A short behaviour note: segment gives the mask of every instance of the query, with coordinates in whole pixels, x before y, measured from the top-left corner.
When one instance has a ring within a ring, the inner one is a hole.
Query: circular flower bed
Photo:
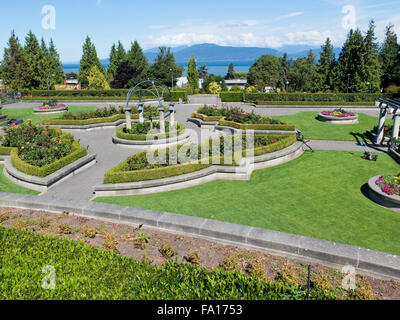
[[[399,174],[395,176],[391,175],[382,176],[378,178],[375,182],[375,184],[381,188],[382,192],[390,196],[395,195],[400,196],[400,172]]]
[[[319,114],[318,119],[322,121],[331,123],[340,124],[353,124],[358,123],[358,115],[352,112],[348,112],[342,109],[336,109],[332,111],[323,111]]]
[[[19,126],[14,124],[6,129],[5,135],[2,138],[2,147],[14,147],[18,149],[18,155],[20,159],[27,163],[38,167],[42,167],[60,159],[71,153],[73,148],[72,145],[74,140],[71,134],[66,134],[59,130],[43,127],[35,126],[30,121]]]
[[[44,103],[42,104],[44,105],[37,107],[35,107],[34,110],[35,113],[55,113],[66,112],[68,111],[68,107],[64,104],[57,104],[57,102],[55,101],[49,101]]]

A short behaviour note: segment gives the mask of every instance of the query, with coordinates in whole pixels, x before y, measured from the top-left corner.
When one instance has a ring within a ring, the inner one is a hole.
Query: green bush
[[[117,100],[126,100],[127,94],[128,96],[129,89],[113,89],[111,90],[73,90],[75,91],[67,90],[34,90],[27,92],[30,96],[24,97],[24,100],[46,100],[50,99],[63,100],[107,100],[111,98]],[[185,101],[187,101],[187,92],[182,90],[171,91],[171,94],[173,101],[178,101],[180,97]],[[155,99],[154,95],[148,94],[149,95],[141,97],[144,99]],[[170,100],[168,93],[164,93],[164,98],[166,102]],[[138,100],[140,96],[136,95],[131,96],[131,100]]]
[[[273,105],[271,106],[281,105],[285,106],[290,105],[304,105],[309,106],[307,105],[338,106],[374,106],[376,102],[340,102],[334,101],[330,102],[322,101],[311,101],[313,102],[307,101],[255,101],[257,102],[253,102],[257,105]]]
[[[193,162],[169,165],[170,157],[169,148],[160,150],[166,150],[165,164],[152,164],[148,163],[145,151],[139,152],[120,163],[105,174],[104,179],[104,184],[112,184],[145,181],[154,180],[176,176],[190,173],[204,169],[211,166],[217,160],[220,165],[237,166],[233,158],[231,163],[225,163],[224,151],[224,138],[219,138],[220,150],[220,155],[216,158],[209,157],[208,164],[203,164],[201,160],[201,146],[197,145],[198,151],[197,158],[190,160]],[[256,135],[254,154],[256,156],[281,150],[295,143],[297,139],[295,135]],[[242,156],[246,157],[246,136],[242,136]],[[204,142],[209,144],[208,150],[212,150],[213,139]],[[178,151],[183,146],[176,146]],[[232,140],[235,137],[231,136]]]
[[[44,125],[71,125],[82,126],[94,124],[113,123],[119,120],[125,119],[125,115],[121,114],[119,114],[106,118],[98,118],[83,120],[73,120],[55,119],[43,120],[42,123]],[[137,114],[133,114],[131,119],[139,119],[139,115]]]
[[[244,93],[242,92],[235,91],[231,91],[229,92],[221,92],[220,95],[222,102],[243,102],[244,97]]]
[[[197,112],[193,112],[192,115],[193,118],[201,119],[202,121],[209,122],[217,122],[224,117],[222,116],[208,116],[201,114]]]
[[[133,134],[125,132],[125,126],[117,128],[117,132],[116,134],[118,138],[126,140],[145,140],[150,139],[148,140],[157,139],[163,139],[176,136],[181,134],[185,129],[185,127],[181,124],[177,124],[177,130],[169,132],[168,130],[165,134],[154,134],[150,135],[146,134]]]
[[[375,102],[380,98],[384,98],[387,96],[382,94],[362,93],[349,93],[351,94],[343,93],[289,93],[245,93],[245,101],[248,102],[254,102],[254,103],[262,101],[269,102],[301,102],[299,101],[308,102],[336,102],[340,103],[347,102]]]
[[[281,124],[242,124],[230,121],[222,120],[220,120],[218,125],[231,127],[242,130],[267,130],[288,131],[294,131],[295,129],[294,125],[288,124],[282,122]]]
[[[146,261],[138,261],[98,248],[87,245],[82,241],[74,241],[50,236],[36,235],[29,231],[22,231],[0,227],[0,244],[2,248],[0,255],[2,263],[0,270],[0,300],[7,300],[180,300],[272,300],[305,299],[306,291],[305,287],[295,287],[280,281],[270,282],[262,279],[220,269],[212,270],[187,264],[179,264],[173,261],[168,261],[162,266],[153,265]],[[42,286],[46,281],[50,272],[42,268],[52,266],[56,275],[55,290],[45,290]],[[327,295],[312,289],[310,299],[333,299],[343,297],[343,294],[337,296]]]

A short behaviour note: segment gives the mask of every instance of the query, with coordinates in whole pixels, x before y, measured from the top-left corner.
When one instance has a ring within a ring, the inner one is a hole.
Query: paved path
[[[86,147],[89,146],[89,152],[97,154],[97,163],[83,172],[69,179],[54,187],[40,197],[46,199],[60,199],[80,201],[90,200],[93,196],[94,186],[102,183],[104,174],[109,170],[128,157],[139,151],[146,150],[142,147],[125,147],[113,144],[111,137],[115,132],[115,128],[104,128],[90,131],[72,130],[64,130],[72,133],[76,139],[80,139],[81,144]],[[278,116],[294,114],[303,111],[320,111],[328,108],[325,106],[308,108],[304,107],[295,108],[281,107],[255,108],[247,105],[243,106],[239,103],[226,105],[240,106],[247,112],[254,110],[258,114],[265,116]],[[176,105],[176,120],[180,123],[184,124],[192,133],[190,141],[194,143],[198,143],[207,136],[200,137],[200,129],[193,123],[186,121],[199,106],[193,105]],[[362,152],[365,150],[354,141],[327,141],[313,140],[308,143],[314,150],[332,150],[345,151]],[[38,103],[23,102],[4,106],[6,109],[23,108],[31,108]],[[356,108],[357,112],[363,113],[374,116],[378,116],[378,111],[370,108]],[[110,102],[96,103],[89,102],[85,103],[67,103],[70,105],[93,105],[100,107],[110,105]],[[384,152],[383,148],[373,149],[369,146],[369,150],[375,152]]]

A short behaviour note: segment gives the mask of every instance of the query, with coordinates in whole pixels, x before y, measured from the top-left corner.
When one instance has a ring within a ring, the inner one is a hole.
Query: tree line
[[[306,92],[378,92],[390,86],[400,86],[400,48],[396,34],[393,29],[394,25],[387,25],[385,33],[385,40],[380,47],[375,34],[375,22],[371,20],[367,31],[364,35],[359,29],[350,31],[337,61],[334,52],[334,48],[328,37],[323,47],[318,61],[311,50],[307,57],[291,60],[286,54],[280,58],[268,55],[263,56],[256,60],[250,69],[247,78],[250,85],[257,89],[262,90],[264,86],[271,86],[284,90]]]
[[[337,60],[329,37],[323,45],[319,60],[311,50],[306,58],[291,59],[285,54],[281,57],[265,55],[256,60],[247,74],[234,72],[234,67],[232,63],[225,77],[209,74],[206,65],[197,66],[194,55],[189,59],[187,74],[189,92],[209,92],[210,83],[216,91],[227,90],[225,80],[247,77],[249,90],[263,91],[266,85],[283,91],[304,92],[378,92],[391,86],[400,86],[400,48],[393,25],[387,25],[385,33],[385,39],[382,45],[378,44],[375,32],[375,24],[372,19],[365,34],[358,29],[350,31]],[[184,69],[178,65],[170,48],[160,47],[156,59],[150,64],[138,42],[134,41],[127,51],[120,41],[112,45],[109,58],[109,64],[106,69],[98,57],[96,48],[88,35],[83,45],[79,71],[77,76],[82,88],[97,89],[119,89],[133,87],[145,80],[154,79],[166,86],[175,86]],[[54,88],[54,84],[61,83],[65,78],[61,61],[53,40],[47,45],[42,37],[41,43],[30,30],[27,36],[23,47],[13,31],[4,52],[4,56],[0,68],[0,77],[11,91]],[[202,79],[202,88],[199,88],[199,79]]]

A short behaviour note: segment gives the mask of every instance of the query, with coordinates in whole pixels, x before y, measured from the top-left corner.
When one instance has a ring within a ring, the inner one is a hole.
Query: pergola
[[[392,139],[399,139],[400,113],[400,101],[389,99],[379,99],[379,104],[380,112],[378,128],[375,142],[378,144],[382,143],[384,136],[384,129],[386,118],[390,110],[394,114],[393,119],[393,124]]]

